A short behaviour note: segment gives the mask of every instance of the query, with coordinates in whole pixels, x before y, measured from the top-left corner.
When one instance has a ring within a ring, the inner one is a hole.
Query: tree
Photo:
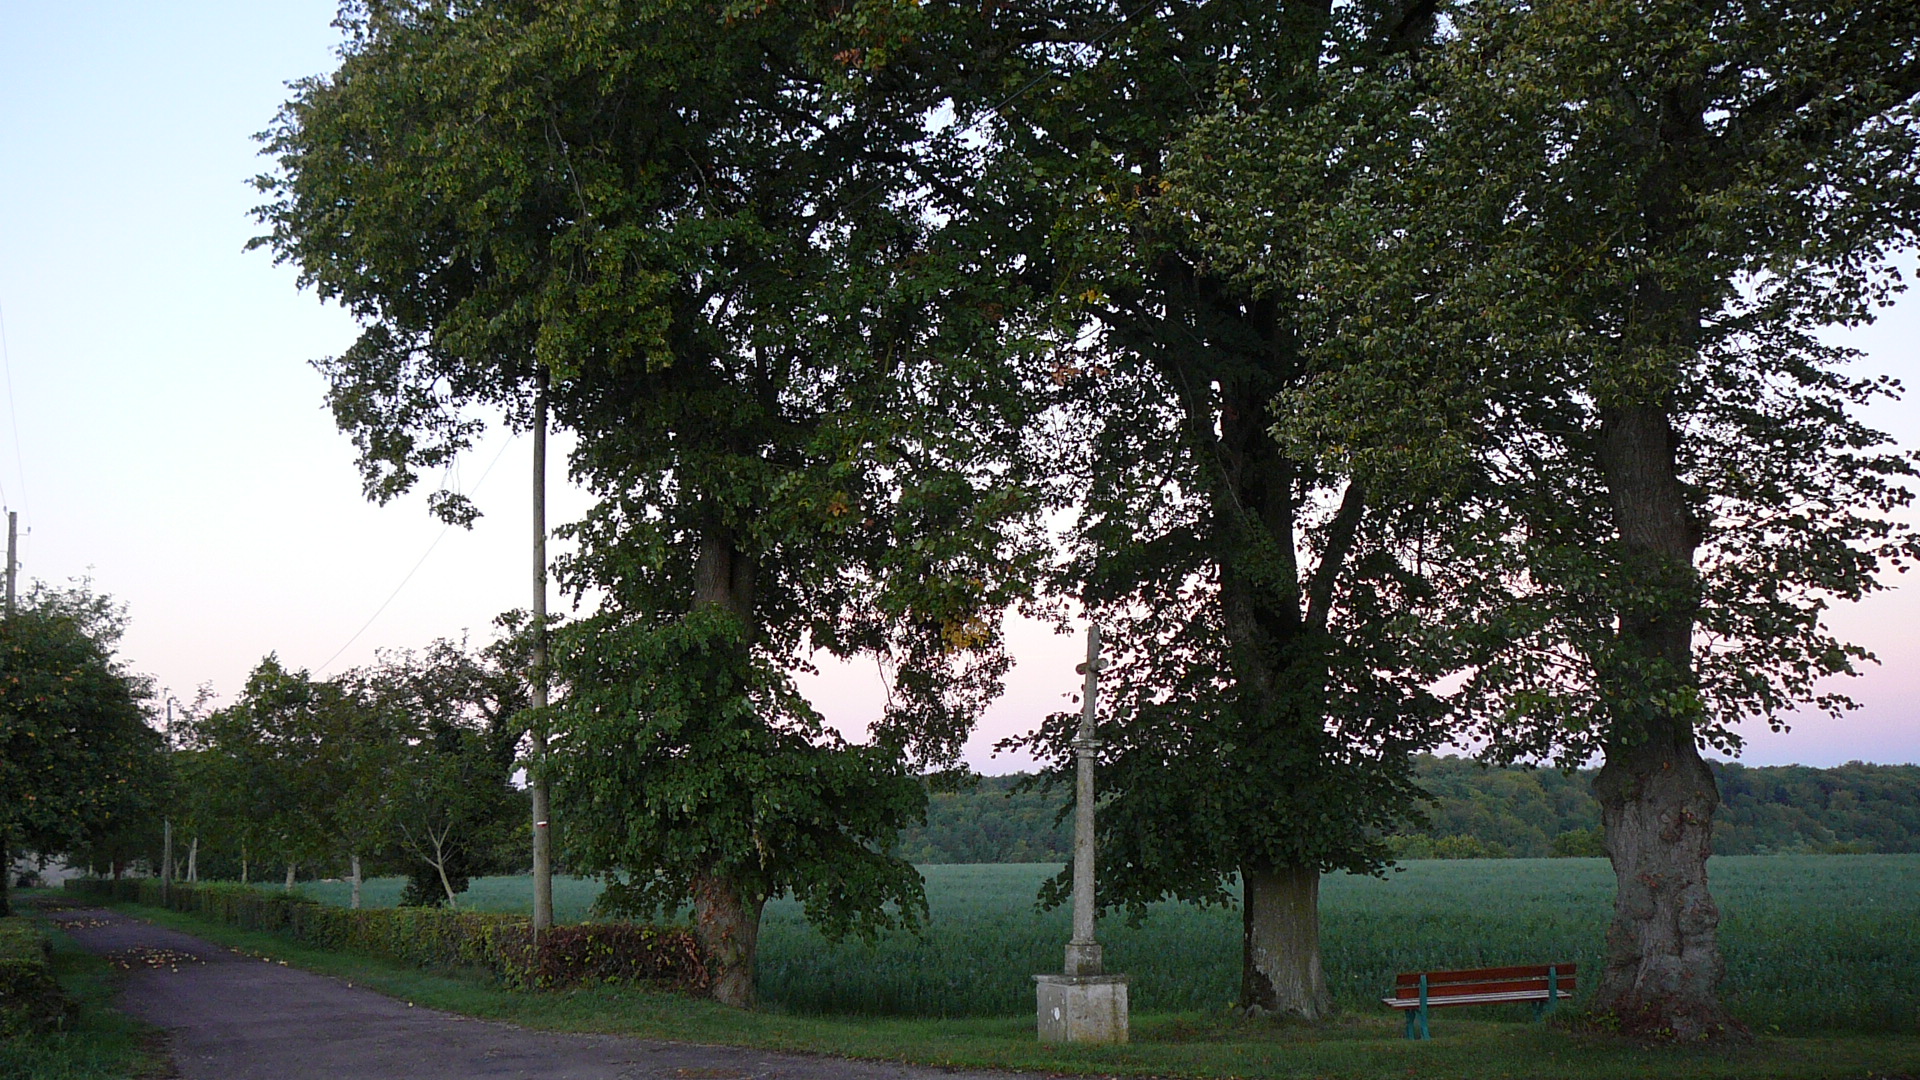
[[[1451,598],[1473,665],[1456,701],[1495,759],[1605,760],[1594,783],[1618,888],[1606,962],[1590,1006],[1633,1032],[1686,1039],[1741,1034],[1715,992],[1723,969],[1705,866],[1719,793],[1699,749],[1738,750],[1737,724],[1810,701],[1836,714],[1849,703],[1815,684],[1868,658],[1825,629],[1825,607],[1881,588],[1875,572],[1913,556],[1914,538],[1887,515],[1908,502],[1912,464],[1852,413],[1893,384],[1842,372],[1850,353],[1820,340],[1823,326],[1863,322],[1897,284],[1888,255],[1913,241],[1920,194],[1920,141],[1913,104],[1920,87],[1920,13],[1908,6],[1634,0],[1517,3],[1493,0],[1463,10],[1456,39],[1429,71],[1431,93],[1397,125],[1401,145],[1415,151],[1328,217],[1352,233],[1324,246],[1318,271],[1326,287],[1364,298],[1340,338],[1348,356],[1288,401],[1289,439],[1335,460],[1376,462],[1444,484],[1459,500],[1448,555],[1475,580]]]
[[[907,763],[948,764],[1005,667],[996,622],[1034,558],[1009,523],[1027,509],[1003,447],[1027,418],[995,351],[1001,296],[969,283],[981,223],[940,197],[971,174],[973,152],[959,132],[928,129],[943,101],[940,51],[916,48],[916,33],[941,15],[898,4],[716,11],[696,4],[477,2],[351,7],[341,70],[300,84],[268,140],[281,171],[266,180],[271,247],[367,325],[355,347],[326,366],[337,420],[356,437],[370,494],[390,497],[467,443],[476,406],[500,407],[524,424],[523,388],[548,378],[554,418],[578,436],[572,472],[598,496],[562,578],[601,602],[556,651],[570,698],[548,715],[559,723],[554,779],[569,818],[569,860],[634,887],[613,894],[651,904],[691,898],[722,1001],[751,1003],[754,931],[769,889],[794,888],[828,930],[912,920],[923,900],[910,866],[875,849],[922,804]],[[815,651],[879,655],[890,667],[893,701],[859,748],[827,732],[793,690],[790,675]]]
[[[516,749],[524,732],[528,701],[521,635],[512,634],[483,650],[470,650],[464,643],[440,639],[421,652],[384,652],[375,665],[347,673],[340,680],[367,716],[378,717],[384,744],[367,753],[367,766],[355,771],[362,783],[354,800],[366,828],[360,852],[392,848],[411,878],[400,902],[418,905],[455,904],[472,877],[513,868],[524,853],[517,827],[525,817],[526,799],[511,783]]]
[[[21,598],[13,615],[0,623],[0,869],[11,865],[11,852],[24,848],[47,854],[77,851],[150,817],[164,798],[165,771],[160,735],[147,724],[143,704],[150,698],[149,680],[128,671],[113,653],[126,624],[125,609],[83,582],[65,590],[37,583]],[[0,872],[0,916],[10,912],[5,874]]]
[[[1223,105],[1222,87],[1291,132],[1283,206],[1261,208],[1281,219],[1266,237],[1275,262],[1304,261],[1317,210],[1336,201],[1352,170],[1332,140],[1376,104],[1371,85],[1404,77],[1405,56],[1434,34],[1433,3],[1214,3],[1054,5],[1017,8],[993,19],[985,37],[1016,60],[1007,79],[980,92],[999,101],[999,162],[1035,193],[1007,211],[1007,230],[1034,243],[1025,273],[1043,276],[1080,345],[1057,352],[1052,394],[1081,432],[1048,461],[1079,494],[1062,588],[1084,604],[1116,652],[1102,715],[1101,903],[1138,908],[1165,897],[1228,904],[1237,877],[1244,917],[1243,1008],[1313,1018],[1332,1008],[1320,962],[1317,900],[1323,872],[1378,872],[1389,855],[1380,838],[1417,797],[1410,757],[1438,740],[1437,705],[1425,688],[1447,662],[1424,640],[1421,616],[1432,570],[1416,558],[1420,506],[1380,499],[1360,474],[1284,447],[1269,434],[1275,396],[1310,379],[1327,315],[1301,290],[1249,280],[1208,248],[1203,217],[1166,192],[1178,148]],[[1063,771],[1071,767],[1072,717],[1052,717],[1034,743]],[[1056,902],[1066,894],[1064,876],[1048,892]]]
[[[215,813],[227,822],[247,858],[275,857],[287,867],[286,888],[292,889],[299,863],[333,859],[339,854],[342,817],[355,818],[361,812],[352,799],[362,755],[385,743],[378,730],[367,730],[366,715],[337,683],[315,680],[304,670],[289,670],[271,653],[254,668],[237,700],[194,725],[194,740],[213,759],[205,763],[206,782],[216,786]]]

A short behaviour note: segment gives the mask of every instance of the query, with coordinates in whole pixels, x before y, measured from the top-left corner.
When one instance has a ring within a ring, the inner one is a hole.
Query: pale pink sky
[[[0,16],[0,318],[4,318],[7,410],[0,417],[0,500],[21,513],[24,574],[53,581],[83,574],[132,606],[126,656],[185,698],[203,681],[229,696],[268,650],[294,665],[330,672],[369,660],[375,647],[408,647],[467,629],[483,637],[494,612],[527,604],[527,443],[494,436],[461,464],[455,480],[488,514],[472,532],[443,532],[416,498],[381,509],[361,500],[351,447],[322,408],[322,382],[306,361],[339,352],[353,337],[350,321],[295,288],[292,275],[241,247],[255,231],[246,211],[259,200],[244,181],[263,167],[249,136],[267,126],[291,79],[332,69],[329,0],[181,2],[15,0]],[[1920,651],[1910,630],[1920,612],[1915,592],[1903,590],[1835,614],[1835,624],[1877,652],[1885,663],[1853,686],[1866,708],[1843,722],[1805,721],[1788,737],[1754,732],[1748,762],[1920,761]],[[1010,629],[1020,663],[968,755],[977,768],[999,773],[1026,763],[988,755],[991,744],[1066,703],[1082,643],[1018,622]],[[869,664],[810,679],[808,691],[833,720],[855,729],[876,712],[883,692]],[[1872,353],[1871,368],[1909,376],[1919,370],[1920,301],[1909,300],[1881,325],[1849,339]],[[1876,408],[1875,419],[1911,446],[1920,445],[1920,403]],[[560,494],[552,517],[579,512],[580,497]]]

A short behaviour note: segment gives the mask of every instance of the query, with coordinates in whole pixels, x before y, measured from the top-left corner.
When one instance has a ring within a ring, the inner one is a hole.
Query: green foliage
[[[1269,436],[1271,401],[1314,377],[1318,324],[1303,293],[1254,287],[1205,246],[1194,217],[1164,197],[1170,161],[1193,127],[1218,110],[1227,86],[1302,128],[1344,95],[1345,71],[1397,72],[1395,56],[1432,36],[1431,4],[1277,5],[1236,2],[1054,6],[1036,17],[1060,22],[1034,37],[996,24],[982,32],[1007,54],[1005,83],[1022,89],[996,105],[997,164],[1022,181],[1024,198],[1003,212],[1048,282],[1051,315],[1061,336],[1052,368],[1028,393],[1056,399],[1064,423],[1035,450],[1074,507],[1058,589],[1082,603],[1101,625],[1112,662],[1101,695],[1101,902],[1135,907],[1170,896],[1219,903],[1239,870],[1285,866],[1368,871],[1387,860],[1380,836],[1415,795],[1409,757],[1440,739],[1431,685],[1447,662],[1425,628],[1433,584],[1411,541],[1408,507],[1378,498],[1344,466],[1284,449]],[[1293,229],[1348,181],[1326,146],[1273,157],[1298,199],[1261,213],[1277,224],[1264,249],[1278,262],[1300,258],[1305,236]],[[1071,776],[1076,715],[1052,715],[1029,745],[1047,759],[1054,782]]]
[[[7,1080],[112,1080],[161,1075],[172,1069],[150,1026],[113,1007],[122,982],[105,958],[86,952],[62,932],[48,933],[38,928],[51,947],[48,969],[66,1003],[61,1021],[47,1030],[0,1035],[0,1078]]]
[[[0,865],[11,865],[7,851],[25,849],[48,854],[67,853],[114,837],[149,821],[163,798],[167,778],[158,733],[147,725],[144,707],[150,693],[147,679],[128,672],[113,653],[125,623],[124,610],[83,583],[66,590],[37,583],[20,598],[13,616],[0,623]],[[0,878],[0,915],[7,914],[6,881]]]
[[[512,633],[480,651],[448,640],[437,641],[422,652],[384,652],[373,666],[344,674],[340,681],[365,715],[378,718],[383,739],[364,748],[353,797],[342,809],[343,842],[349,851],[375,854],[389,864],[409,867],[408,904],[431,906],[455,902],[473,876],[509,870],[526,857],[527,798],[510,781],[530,699],[524,677],[524,634]]]
[[[558,640],[554,664],[570,684],[565,734],[553,750],[558,804],[577,825],[567,836],[564,855],[570,865],[608,875],[605,910],[625,914],[673,912],[703,875],[723,875],[751,899],[793,892],[829,935],[916,923],[924,905],[919,878],[904,860],[888,854],[899,822],[920,816],[925,797],[916,778],[885,750],[841,743],[799,695],[742,650],[738,623],[710,608],[654,629],[593,619],[565,629]]]
[[[38,927],[24,917],[0,917],[0,1041],[59,1027],[73,1019],[75,1007],[56,980],[52,967],[52,949]]]
[[[1314,294],[1355,298],[1314,379],[1282,395],[1281,435],[1302,453],[1377,475],[1411,498],[1455,498],[1448,560],[1465,572],[1448,625],[1477,655],[1458,700],[1499,755],[1572,763],[1643,740],[1649,724],[1681,723],[1713,747],[1736,748],[1740,718],[1776,719],[1800,701],[1837,713],[1848,701],[1817,681],[1866,659],[1823,627],[1826,605],[1885,587],[1876,571],[1912,556],[1913,541],[1890,513],[1907,502],[1912,463],[1855,416],[1896,385],[1844,371],[1853,354],[1821,341],[1822,326],[1861,323],[1900,286],[1891,256],[1914,241],[1912,208],[1920,201],[1920,139],[1913,122],[1912,13],[1860,9],[1835,18],[1825,4],[1720,2],[1490,3],[1463,5],[1452,41],[1423,69],[1421,96],[1343,131],[1349,154],[1373,163],[1346,198],[1327,210],[1306,271]],[[1189,149],[1181,190],[1222,251],[1258,280],[1299,287],[1298,266],[1259,255],[1272,242],[1269,208],[1242,200],[1295,137],[1285,116],[1260,109],[1221,120]],[[1649,478],[1619,457],[1634,439],[1674,504],[1654,512]]]
[[[350,6],[339,70],[301,83],[266,138],[279,170],[262,180],[264,243],[364,323],[354,347],[322,365],[337,423],[355,437],[367,494],[384,502],[471,444],[474,407],[497,407],[523,427],[537,393],[576,440],[571,473],[596,496],[558,573],[577,592],[593,591],[601,614],[560,643],[561,672],[579,698],[548,716],[562,763],[530,762],[557,785],[560,842],[581,867],[616,875],[628,903],[667,905],[698,878],[753,912],[766,888],[800,888],[829,927],[886,923],[888,902],[918,905],[910,868],[866,848],[918,812],[906,762],[949,764],[1007,667],[996,616],[1021,595],[1040,550],[1024,532],[1029,501],[1004,449],[1032,414],[990,344],[999,289],[966,273],[978,263],[971,206],[948,197],[972,171],[974,152],[958,130],[928,129],[945,93],[928,72],[950,64],[937,49],[914,49],[921,9],[887,2],[827,8],[581,1],[544,5],[470,0]],[[811,649],[881,658],[894,691],[866,749],[841,745],[795,704],[789,677]],[[443,492],[434,507],[452,520],[470,520],[473,507]],[[627,761],[637,735],[651,760]]]
[[[130,901],[192,913],[226,925],[278,932],[320,948],[350,951],[425,967],[485,969],[508,987],[542,989],[604,983],[653,986],[697,993],[707,986],[706,966],[689,932],[682,928],[623,923],[556,927],[536,942],[528,919],[518,915],[453,911],[419,907],[350,909],[330,906],[287,893],[229,884],[176,884],[164,903],[158,882],[151,879],[104,880],[74,879],[65,886],[69,893],[113,901]]]
[[[1017,775],[985,777],[957,790],[934,789],[929,792],[925,824],[902,830],[896,854],[915,864],[1064,862],[1070,856],[1071,822],[1062,816],[1063,805],[1057,793],[1034,790],[1031,776]]]

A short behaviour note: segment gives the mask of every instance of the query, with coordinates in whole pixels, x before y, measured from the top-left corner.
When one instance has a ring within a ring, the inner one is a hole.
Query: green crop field
[[[1760,1031],[1912,1031],[1920,1012],[1920,855],[1716,857],[1711,865],[1728,967],[1726,993],[1740,1017]],[[761,941],[760,970],[763,999],[773,1008],[797,1012],[940,1017],[1025,1015],[1033,1006],[1032,973],[1059,969],[1068,930],[1065,911],[1036,912],[1035,888],[1056,866],[989,864],[925,866],[932,919],[924,934],[829,944],[808,928],[792,902],[769,904]],[[1382,879],[1331,876],[1323,883],[1323,960],[1336,997],[1349,1010],[1381,1010],[1378,1001],[1395,971],[1570,960],[1592,973],[1599,959],[1612,895],[1611,873],[1603,859],[1416,861]],[[1109,970],[1130,974],[1134,1008],[1141,1012],[1218,1011],[1235,997],[1240,954],[1238,910],[1159,905],[1135,928],[1117,916],[1101,923]],[[490,878],[476,882],[464,902],[484,910],[527,910],[529,886],[526,878]],[[590,880],[556,881],[557,918],[585,919],[597,887]],[[367,883],[366,902],[390,905],[400,892],[397,878]],[[329,882],[302,886],[314,898],[343,904],[347,886]]]

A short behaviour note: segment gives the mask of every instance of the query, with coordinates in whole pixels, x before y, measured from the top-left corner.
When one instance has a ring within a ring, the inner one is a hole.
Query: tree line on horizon
[[[1920,765],[1883,765],[1855,762],[1829,768],[1710,762],[1724,799],[1713,828],[1713,855],[1920,853]],[[1421,755],[1415,761],[1416,780],[1429,797],[1423,820],[1403,822],[1385,838],[1396,860],[1431,858],[1605,857],[1599,809],[1591,789],[1594,771],[1489,766],[1467,759]],[[1042,789],[1035,774],[1016,773],[983,777],[959,790],[932,790],[925,825],[902,831],[899,852],[915,864],[1058,863],[1070,858],[1071,831],[1057,796]]]
[[[553,792],[552,835],[564,863],[604,880],[604,911],[640,917],[690,908],[722,1002],[752,1005],[757,927],[768,899],[790,893],[830,938],[922,922],[925,886],[899,847],[1008,671],[1002,613],[1086,614],[1113,646],[1100,704],[1100,904],[1111,911],[1171,900],[1244,909],[1243,1009],[1312,1020],[1331,1007],[1314,914],[1324,873],[1380,871],[1424,797],[1421,754],[1467,741],[1493,765],[1601,763],[1590,785],[1619,892],[1591,1007],[1630,1033],[1685,1040],[1747,1037],[1725,1008],[1707,861],[1724,792],[1702,749],[1738,750],[1738,725],[1852,706],[1830,683],[1870,659],[1824,621],[1920,554],[1902,517],[1916,463],[1858,415],[1900,389],[1821,333],[1866,321],[1901,286],[1895,260],[1920,234],[1920,9],[1789,0],[1173,0],[1142,6],[1080,0],[713,6],[676,0],[348,0],[337,70],[299,81],[268,132],[257,242],[362,326],[351,348],[317,364],[372,500],[391,501],[459,458],[486,422],[568,433],[570,473],[594,498],[553,570],[584,610],[552,627],[546,708],[517,710],[491,747]],[[794,682],[818,653],[880,664],[890,696],[858,743],[829,728]],[[226,708],[305,724],[381,706],[279,673]],[[1074,759],[1074,717],[1061,712],[1019,743],[1063,777]],[[452,524],[480,512],[458,490],[427,500]],[[396,719],[409,763],[434,740]],[[328,835],[363,825],[346,797]]]

